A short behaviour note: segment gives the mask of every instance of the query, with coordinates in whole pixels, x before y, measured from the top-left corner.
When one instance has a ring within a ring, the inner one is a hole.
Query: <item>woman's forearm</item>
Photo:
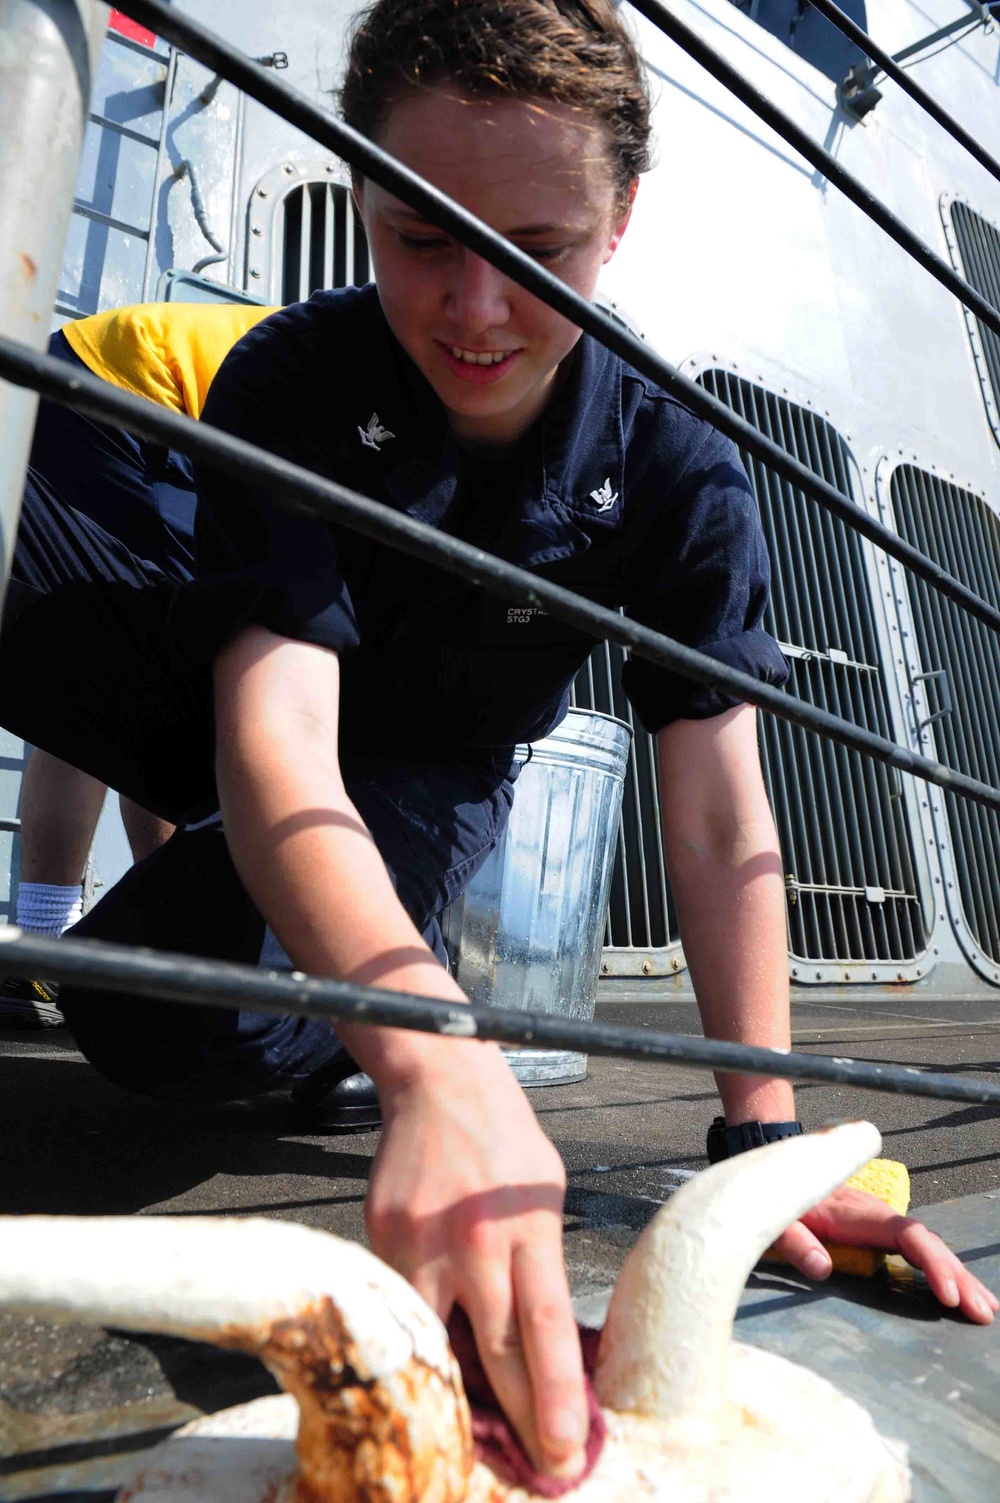
[[[770,820],[762,827],[745,828],[728,848],[674,856],[670,871],[684,947],[706,1036],[782,1049],[790,1047],[790,1013],[782,865]],[[795,1115],[792,1085],[785,1080],[719,1073],[716,1078],[729,1124],[747,1120],[791,1120]]]
[[[336,658],[322,650],[280,639],[253,627],[220,656],[216,671],[217,735],[216,773],[228,843],[241,880],[294,964],[307,972],[394,990],[464,1002],[464,995],[429,949],[400,902],[379,851],[343,785],[336,752],[338,672]],[[354,1026],[337,1028],[352,1053],[376,1077],[407,1072],[442,1046],[441,1042],[396,1030]]]
[[[703,721],[678,722],[660,732],[658,746],[665,853],[683,941],[705,1033],[715,1038],[781,1049],[790,1046],[790,1016],[783,869],[778,840],[761,773],[753,707],[742,706]],[[793,1119],[795,1114],[792,1087],[784,1080],[722,1074],[717,1077],[728,1122]]]
[[[295,965],[308,972],[383,988],[460,1001],[466,998],[429,949],[399,901],[375,844],[340,782],[283,751],[279,762],[265,736],[259,739],[251,764],[219,758],[220,796],[233,859],[247,889]],[[426,1057],[433,1040],[397,1030],[340,1025],[337,1030],[352,1053],[377,1079],[406,1073]]]

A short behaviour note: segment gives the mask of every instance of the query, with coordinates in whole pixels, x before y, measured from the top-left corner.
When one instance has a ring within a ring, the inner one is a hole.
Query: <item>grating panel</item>
[[[926,926],[917,891],[909,827],[897,775],[885,766],[767,715],[761,719],[763,762],[785,862],[790,950],[795,958],[828,962],[903,961],[915,959],[926,947]],[[893,736],[860,536],[750,456],[743,455],[759,504],[773,567],[773,586],[766,624],[792,660],[789,691],[884,737]],[[819,475],[853,498],[848,447],[833,427],[815,413],[722,370],[707,371],[700,384]]]
[[[609,909],[606,948],[646,952],[663,949],[679,938],[665,871],[659,804],[655,739],[637,725],[620,682],[624,651],[619,647],[601,643],[578,675],[571,700],[576,707],[612,714],[628,722],[633,731]]]
[[[369,255],[364,231],[348,187],[326,180],[308,180],[293,187],[284,198],[282,206],[282,303],[304,301],[316,290],[366,284],[370,279]]]
[[[913,576],[908,579],[918,649],[924,674],[937,675],[928,690],[938,759],[995,787],[1000,779],[1000,639],[988,628]],[[978,496],[915,466],[901,465],[892,474],[890,492],[897,527],[901,535],[993,604],[1000,607],[1000,521]],[[977,944],[995,963],[1000,961],[1000,816],[976,803],[944,794],[964,915]]]
[[[791,957],[819,963],[908,962],[927,948],[926,922],[917,893],[912,844],[898,775],[884,766],[770,717],[762,717],[762,759],[785,860]],[[760,507],[773,567],[773,584],[767,624],[792,661],[790,691],[885,737],[893,735],[860,537],[747,454],[743,455]],[[640,951],[662,948],[678,938],[662,856],[655,743],[640,727],[634,737],[612,893],[607,946]],[[700,376],[703,386],[806,465],[853,498],[847,445],[832,426],[814,413],[719,369]],[[582,670],[575,687],[575,704],[633,719],[619,684],[622,650],[601,645]]]
[[[961,261],[960,268],[971,285],[996,308],[1000,310],[1000,230],[964,203],[955,199],[951,204],[951,221]],[[972,336],[977,368],[993,432],[1000,443],[1000,337],[968,313],[967,318]]]

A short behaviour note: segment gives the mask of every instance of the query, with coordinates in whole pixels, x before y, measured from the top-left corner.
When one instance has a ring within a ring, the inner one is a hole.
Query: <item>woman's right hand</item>
[[[456,1302],[469,1316],[483,1364],[498,1398],[536,1467],[552,1476],[576,1476],[583,1468],[588,1419],[579,1339],[563,1260],[562,1227],[565,1171],[557,1150],[541,1129],[525,1095],[495,1044],[423,1038],[414,1041],[412,1066],[379,1083],[384,1126],[367,1197],[366,1218],[373,1251],[403,1274],[445,1321]]]

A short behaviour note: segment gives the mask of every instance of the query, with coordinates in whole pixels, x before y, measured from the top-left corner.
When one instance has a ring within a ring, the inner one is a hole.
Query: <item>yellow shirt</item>
[[[274,307],[232,303],[188,303],[171,302],[142,304],[115,309],[66,324],[61,331],[73,350],[94,373],[113,384],[191,417],[200,417],[211,382],[230,349],[255,324],[278,309]]]

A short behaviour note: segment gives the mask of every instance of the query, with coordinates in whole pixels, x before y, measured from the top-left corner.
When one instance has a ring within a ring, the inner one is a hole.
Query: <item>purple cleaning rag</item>
[[[559,1498],[576,1488],[591,1474],[601,1454],[606,1437],[606,1426],[590,1381],[596,1360],[600,1332],[586,1327],[579,1328],[585,1370],[590,1426],[585,1450],[586,1462],[579,1475],[571,1479],[557,1479],[537,1471],[499,1405],[479,1357],[470,1323],[464,1311],[456,1306],[448,1322],[449,1339],[460,1368],[472,1415],[472,1432],[478,1458],[505,1479],[544,1498]]]

